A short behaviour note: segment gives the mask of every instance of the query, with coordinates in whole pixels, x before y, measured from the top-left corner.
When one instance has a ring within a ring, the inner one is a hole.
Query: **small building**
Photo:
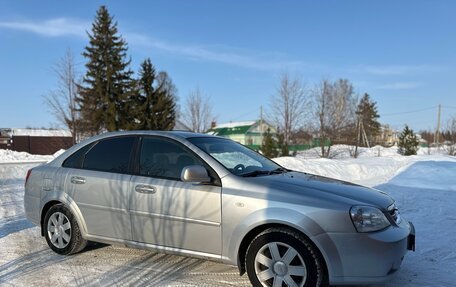
[[[263,135],[269,128],[270,134],[276,135],[276,129],[270,124],[263,120],[258,120],[254,121],[232,122],[218,125],[214,125],[211,129],[206,132],[209,134],[228,138],[254,149],[258,150],[262,144],[263,140]]]
[[[399,132],[391,128],[390,126],[386,125],[381,125],[379,134],[376,136],[375,140],[376,144],[379,144],[386,147],[390,147],[398,143],[398,140]]]
[[[73,138],[69,130],[53,129],[7,128],[0,128],[0,149],[9,149],[14,151],[25,152],[32,154],[50,155],[61,149],[67,149],[73,145]]]

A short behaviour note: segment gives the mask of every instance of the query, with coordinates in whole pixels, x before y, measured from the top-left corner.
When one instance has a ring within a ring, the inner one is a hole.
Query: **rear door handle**
[[[74,177],[71,177],[71,183],[76,184],[84,184],[85,182],[85,178],[76,176],[72,176]]]
[[[135,186],[135,191],[139,193],[143,193],[152,194],[156,192],[156,188],[150,185],[144,185],[140,184]]]

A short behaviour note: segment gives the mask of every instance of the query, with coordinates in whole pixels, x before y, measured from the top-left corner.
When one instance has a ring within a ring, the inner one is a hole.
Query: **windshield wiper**
[[[269,170],[256,170],[242,174],[241,175],[241,176],[246,177],[255,177],[259,175],[267,175],[284,173],[290,171],[286,169],[281,167],[276,169],[268,171]]]
[[[259,175],[269,175],[269,172],[271,171],[263,170],[256,170],[249,172],[248,172],[240,175],[243,177],[255,177]]]
[[[289,172],[290,170],[287,169],[282,167],[280,167],[271,171],[269,171],[269,174],[277,174]]]

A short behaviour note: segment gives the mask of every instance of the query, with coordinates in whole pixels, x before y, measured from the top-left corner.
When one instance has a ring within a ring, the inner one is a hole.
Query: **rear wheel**
[[[46,240],[50,248],[58,254],[67,255],[76,253],[84,249],[87,244],[86,240],[82,238],[78,224],[74,216],[69,209],[62,204],[58,204],[51,207],[46,214],[43,226]]]
[[[270,228],[261,233],[253,239],[247,250],[246,261],[246,267],[249,278],[253,286],[258,287],[277,287],[290,286],[297,287],[320,286],[322,281],[323,273],[320,261],[313,247],[303,235],[294,231],[283,228]]]

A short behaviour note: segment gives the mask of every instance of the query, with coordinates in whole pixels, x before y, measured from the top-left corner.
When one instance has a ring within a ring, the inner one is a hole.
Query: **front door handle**
[[[152,194],[156,192],[156,188],[150,185],[144,185],[140,184],[135,186],[135,191],[139,193],[143,193]]]
[[[71,177],[71,183],[76,184],[84,184],[85,182],[85,178],[76,176],[72,176],[74,177]]]

